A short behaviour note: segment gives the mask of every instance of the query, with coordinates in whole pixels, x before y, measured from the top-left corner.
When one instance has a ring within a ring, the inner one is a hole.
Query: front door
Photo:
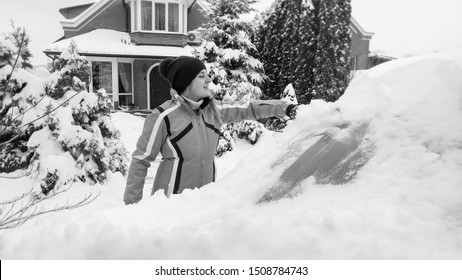
[[[152,68],[150,74],[150,109],[154,109],[156,108],[166,101],[171,99],[170,91],[170,87],[168,82],[160,76],[158,69],[158,65]]]

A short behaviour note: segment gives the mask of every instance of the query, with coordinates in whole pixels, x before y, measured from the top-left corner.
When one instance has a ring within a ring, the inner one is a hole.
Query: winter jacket
[[[185,189],[199,188],[215,180],[216,172],[214,157],[220,134],[220,123],[213,115],[212,110],[205,110],[211,100],[206,98],[197,112],[193,110],[182,100],[171,100],[164,103],[153,111],[151,115],[146,118],[141,136],[138,140],[136,149],[132,156],[124,197],[124,202],[128,204],[137,203],[142,197],[147,170],[160,151],[162,158],[156,173],[152,194],[161,188],[168,197],[172,194],[179,194]],[[216,100],[223,123],[230,123],[249,119],[256,119],[274,116],[284,117],[288,104],[282,101],[276,100],[264,101],[257,100],[248,102],[224,103]]]

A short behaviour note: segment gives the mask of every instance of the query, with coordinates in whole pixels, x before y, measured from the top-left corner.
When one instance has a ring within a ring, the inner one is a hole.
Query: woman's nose
[[[212,81],[209,75],[206,75],[206,81],[204,82],[209,83]]]

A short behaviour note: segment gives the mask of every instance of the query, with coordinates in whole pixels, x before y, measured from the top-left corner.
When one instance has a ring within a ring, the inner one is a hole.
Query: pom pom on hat
[[[169,82],[170,86],[180,94],[183,92],[200,72],[201,71],[206,68],[203,62],[196,58],[192,57],[185,56],[181,56],[175,59],[171,58],[164,59],[160,64],[158,68],[161,77],[165,79]]]

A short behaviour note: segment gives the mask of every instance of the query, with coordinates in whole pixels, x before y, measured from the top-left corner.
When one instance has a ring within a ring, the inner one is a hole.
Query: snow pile
[[[43,216],[37,223],[28,223],[22,227],[0,233],[0,257],[4,259],[15,258],[178,259],[279,259],[445,259],[462,257],[462,126],[462,51],[400,60],[384,64],[363,73],[354,80],[343,97],[336,103],[314,102],[307,106],[300,106],[297,119],[289,124],[284,133],[266,133],[252,149],[240,149],[217,159],[218,172],[222,172],[218,182],[167,199],[161,192],[146,197],[137,205],[123,206],[122,199],[125,181],[121,174],[109,174],[110,187],[88,186],[81,183],[75,184],[71,191],[80,192],[71,198],[76,199],[84,192],[102,191],[101,197],[85,208]],[[277,184],[285,170],[326,133],[334,139],[347,142],[352,137],[350,128],[366,123],[367,131],[364,137],[374,148],[374,152],[366,164],[358,170],[355,179],[343,185],[318,184],[312,176],[299,182],[297,196],[264,203],[257,203],[266,192]],[[114,119],[128,148],[133,151],[143,120],[127,114],[115,114]],[[12,195],[28,182],[23,179],[1,179],[0,195]],[[147,184],[145,195],[150,192]],[[236,168],[231,168],[231,160]]]

